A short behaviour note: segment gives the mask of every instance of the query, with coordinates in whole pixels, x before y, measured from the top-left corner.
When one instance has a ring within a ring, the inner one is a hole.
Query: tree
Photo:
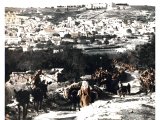
[[[106,45],[109,44],[109,41],[106,39],[104,42]]]
[[[150,41],[152,42],[150,43],[149,43],[136,47],[138,60],[138,64],[144,67],[153,67],[154,69],[155,65],[155,36],[153,33]]]
[[[71,38],[71,34],[66,34],[65,33],[64,38]]]
[[[22,51],[11,51],[6,48],[5,51],[5,81],[7,82],[9,79],[10,74],[15,71],[19,71],[20,69],[19,70],[17,66],[21,59],[22,55]]]
[[[56,9],[56,12],[61,12],[61,10],[60,9]]]
[[[132,33],[132,30],[131,29],[127,29],[126,32],[130,34]]]
[[[80,22],[75,21],[75,25],[77,26],[81,23]]]

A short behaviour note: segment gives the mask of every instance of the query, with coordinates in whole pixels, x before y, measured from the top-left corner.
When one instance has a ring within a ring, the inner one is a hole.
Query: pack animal
[[[72,109],[76,110],[77,106],[80,111],[80,104],[79,106],[80,101],[80,97],[78,95],[78,91],[80,88],[79,83],[76,84],[72,84],[68,87],[64,88],[63,94],[64,98],[69,99],[71,104],[71,109],[74,108]]]
[[[37,87],[32,90],[32,94],[33,98],[34,106],[38,113],[39,109],[43,108],[42,107],[43,95],[43,94],[42,90],[38,87]]]
[[[128,84],[127,86],[124,86],[121,82],[118,84],[118,88],[117,93],[121,98],[122,94],[124,98],[126,96],[124,95],[130,94],[130,91],[131,87],[129,83]]]
[[[77,96],[78,92],[78,90],[73,90],[69,89],[71,90],[67,89],[69,90],[65,89],[64,92],[64,96],[65,98],[70,100],[71,105],[71,109],[77,110],[76,109],[78,105],[78,110],[80,110],[80,108],[79,104],[80,100],[79,96]]]
[[[23,108],[23,119],[25,119],[27,115],[28,103],[29,105],[30,97],[30,92],[27,90],[22,90],[22,89],[18,91],[14,90],[16,99],[18,103],[19,117],[18,116],[19,120],[21,119],[21,115],[20,117],[21,113],[20,114],[21,110],[20,106],[24,107]]]
[[[47,84],[45,84],[45,81],[42,81],[38,86],[38,87],[33,88],[31,93],[33,97],[34,106],[38,113],[39,109],[43,108],[42,107],[42,103],[44,98],[46,99],[47,97],[47,93],[46,95],[47,91],[47,86],[53,82],[47,82]]]

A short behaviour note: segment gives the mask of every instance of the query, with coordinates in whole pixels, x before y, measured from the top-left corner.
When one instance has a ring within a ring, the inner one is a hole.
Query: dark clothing
[[[39,87],[39,85],[41,82],[39,74],[37,74],[34,79],[34,83],[35,87]]]
[[[47,84],[46,84],[42,82],[39,84],[40,89],[41,88],[43,95],[46,100],[47,97]]]
[[[41,83],[40,75],[43,74],[42,71],[43,70],[39,70],[37,74],[36,74],[34,78],[34,82],[35,88],[39,88],[41,91],[41,93],[42,97],[47,98],[47,93],[46,95],[47,91],[47,84],[45,84],[45,80],[44,79]]]

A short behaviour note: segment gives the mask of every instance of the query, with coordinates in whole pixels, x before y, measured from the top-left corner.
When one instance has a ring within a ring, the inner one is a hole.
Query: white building
[[[20,41],[21,43],[21,38],[19,37],[13,37],[9,36],[11,37],[7,36],[5,38],[5,42],[8,44],[19,44]]]
[[[107,8],[107,10],[112,10],[116,8],[116,4],[112,2],[110,3],[108,3]]]
[[[123,10],[128,9],[131,7],[126,3],[118,3],[120,4],[116,4],[117,9]]]
[[[86,7],[88,9],[97,9],[100,8],[98,9],[107,8],[107,3],[94,3],[90,4],[87,4]]]
[[[23,47],[22,45],[23,52],[31,51],[32,49],[30,45],[24,45]]]

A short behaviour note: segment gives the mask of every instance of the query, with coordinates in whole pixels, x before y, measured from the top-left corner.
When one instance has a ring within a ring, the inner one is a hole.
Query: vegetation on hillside
[[[96,68],[102,66],[103,68],[107,68],[111,66],[111,61],[107,55],[92,55],[94,56],[86,55],[82,54],[82,50],[73,49],[71,45],[66,44],[64,48],[63,52],[61,52],[53,54],[53,52],[51,49],[46,51],[27,52],[17,51],[9,51],[7,48],[5,51],[5,78],[6,82],[9,78],[9,75],[14,71],[19,71],[36,70],[41,68],[44,69],[48,69],[55,68],[59,67],[64,68],[63,74],[64,76],[63,77],[67,80],[71,78],[77,78],[77,79],[82,75],[89,74],[93,73]],[[153,33],[153,36],[148,44],[137,46],[136,51],[132,52],[130,51],[121,55],[118,60],[128,63],[134,64],[135,66],[150,67],[155,67],[155,36]],[[124,10],[120,12],[118,11],[108,11],[103,14],[99,15],[101,16],[96,16],[97,19],[102,16],[108,17],[110,16],[123,17],[123,20],[131,19],[135,19],[136,15],[136,11],[141,10],[146,10],[146,9],[152,13],[156,12],[155,11],[155,7],[141,7],[139,6],[135,7],[135,6],[128,10]],[[71,17],[76,17],[78,13],[74,12],[69,12],[67,13],[53,13],[53,18],[51,21],[56,23],[57,24],[61,21],[66,19],[70,16]],[[87,14],[88,16],[89,11],[85,11],[80,15]],[[151,14],[153,15],[148,18],[147,17],[147,21],[155,15],[156,14]],[[92,41],[93,43],[96,36],[93,36],[94,39]],[[132,31],[127,31],[130,32]]]
[[[136,54],[138,58],[138,65],[140,65],[144,67],[150,67],[155,68],[155,34],[152,34],[152,37],[150,39],[151,42],[144,45],[138,46],[137,46],[136,50]]]
[[[110,67],[111,67],[111,61],[112,61],[106,54],[102,55],[86,55],[82,53],[82,50],[77,49],[73,49],[71,46],[69,47],[66,46],[62,52],[56,53],[54,55],[52,50],[44,51],[29,52],[15,51],[10,51],[6,48],[5,55],[5,59],[6,57],[5,64],[5,68],[6,80],[10,79],[9,78],[9,74],[14,71],[19,71],[36,70],[42,68],[42,69],[61,68],[65,68],[62,72],[64,80],[68,80],[74,78],[78,79],[81,76],[87,74],[92,74],[95,70],[97,68],[102,66],[102,67],[106,69]],[[130,63],[134,65],[135,66],[140,66],[144,68],[152,67],[153,69],[155,66],[155,35],[153,34],[151,38],[151,42],[143,45],[137,46],[136,51],[130,51],[121,55],[118,59],[119,61],[123,61],[125,63]]]

